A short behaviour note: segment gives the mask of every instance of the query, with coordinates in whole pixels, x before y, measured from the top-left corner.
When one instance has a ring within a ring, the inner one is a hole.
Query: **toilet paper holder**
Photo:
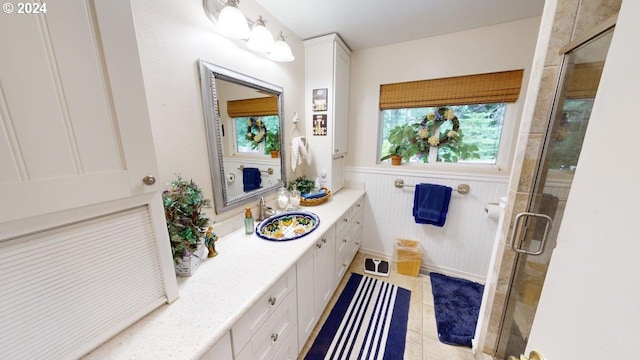
[[[485,213],[488,213],[489,211],[489,206],[496,206],[500,204],[496,202],[490,202],[488,203],[487,203],[484,209]]]

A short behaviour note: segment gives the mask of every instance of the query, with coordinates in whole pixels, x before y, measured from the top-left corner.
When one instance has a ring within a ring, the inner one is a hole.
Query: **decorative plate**
[[[259,223],[256,229],[256,234],[263,239],[273,241],[287,241],[297,239],[305,236],[316,229],[320,222],[318,216],[310,212],[296,211],[291,211],[272,216]]]

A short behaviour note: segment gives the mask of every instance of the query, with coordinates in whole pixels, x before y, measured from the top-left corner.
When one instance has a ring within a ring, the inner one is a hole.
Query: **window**
[[[412,146],[409,143],[405,153],[411,156],[404,161],[429,163],[438,162],[468,162],[486,164],[496,164],[506,107],[506,103],[498,103],[494,104],[482,104],[462,105],[447,107],[453,111],[459,122],[459,129],[455,143],[451,142],[446,146],[435,147],[429,146],[427,138],[422,139],[419,134],[419,129],[425,127],[420,125],[412,127],[416,130],[409,136],[413,138]],[[404,128],[408,125],[419,124],[430,114],[435,113],[439,108],[431,107],[382,110],[382,118],[381,155],[389,155],[392,145],[389,139],[393,129]],[[452,121],[444,121],[431,135],[443,137],[451,131],[453,126]],[[425,143],[422,147],[417,143],[421,141]],[[406,131],[403,136],[407,135]]]
[[[253,154],[268,154],[271,148],[275,147],[279,148],[279,115],[270,115],[272,116],[248,117],[240,117],[234,118],[236,153]],[[264,124],[266,131],[266,133],[263,140],[256,143],[253,139],[249,139],[250,135],[252,138],[260,132],[256,127],[252,130],[250,124],[252,120],[254,122],[258,120]],[[277,146],[274,144],[277,140]]]
[[[523,70],[501,72],[448,78],[381,85],[380,92],[381,128],[379,140],[380,157],[382,161],[393,154],[402,155],[405,161],[423,163],[456,163],[497,164],[503,128],[512,126],[505,126],[505,119],[509,119],[508,103],[514,102],[518,99],[522,80]]]

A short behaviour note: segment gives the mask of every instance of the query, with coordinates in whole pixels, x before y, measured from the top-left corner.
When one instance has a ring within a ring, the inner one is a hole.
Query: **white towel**
[[[293,172],[295,172],[298,165],[302,165],[302,159],[304,158],[309,166],[311,162],[311,157],[309,156],[309,152],[307,146],[303,140],[304,137],[296,137],[292,138],[291,143],[291,167]]]

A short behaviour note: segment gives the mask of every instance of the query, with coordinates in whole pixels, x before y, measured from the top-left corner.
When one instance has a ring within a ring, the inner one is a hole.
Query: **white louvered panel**
[[[487,272],[497,225],[495,221],[486,218],[484,208],[487,203],[499,201],[500,197],[506,195],[507,188],[506,179],[483,177],[433,174],[425,171],[423,175],[416,171],[393,173],[366,168],[346,168],[346,178],[352,181],[364,182],[367,192],[363,217],[363,225],[362,250],[391,257],[394,252],[394,241],[398,238],[419,240],[424,248],[423,267],[433,270],[460,276],[482,282]],[[397,178],[403,179],[405,184],[430,183],[445,185],[454,188],[461,183],[469,184],[471,188],[470,194],[463,195],[453,192],[445,226],[441,228],[429,225],[415,224],[412,214],[414,188],[396,189],[393,180]]]
[[[122,212],[24,237],[0,242],[0,346],[0,358],[17,359],[36,358],[59,359],[79,357],[110,337],[114,331],[131,324],[142,311],[154,308],[166,301],[154,237],[147,207],[143,206]]]

